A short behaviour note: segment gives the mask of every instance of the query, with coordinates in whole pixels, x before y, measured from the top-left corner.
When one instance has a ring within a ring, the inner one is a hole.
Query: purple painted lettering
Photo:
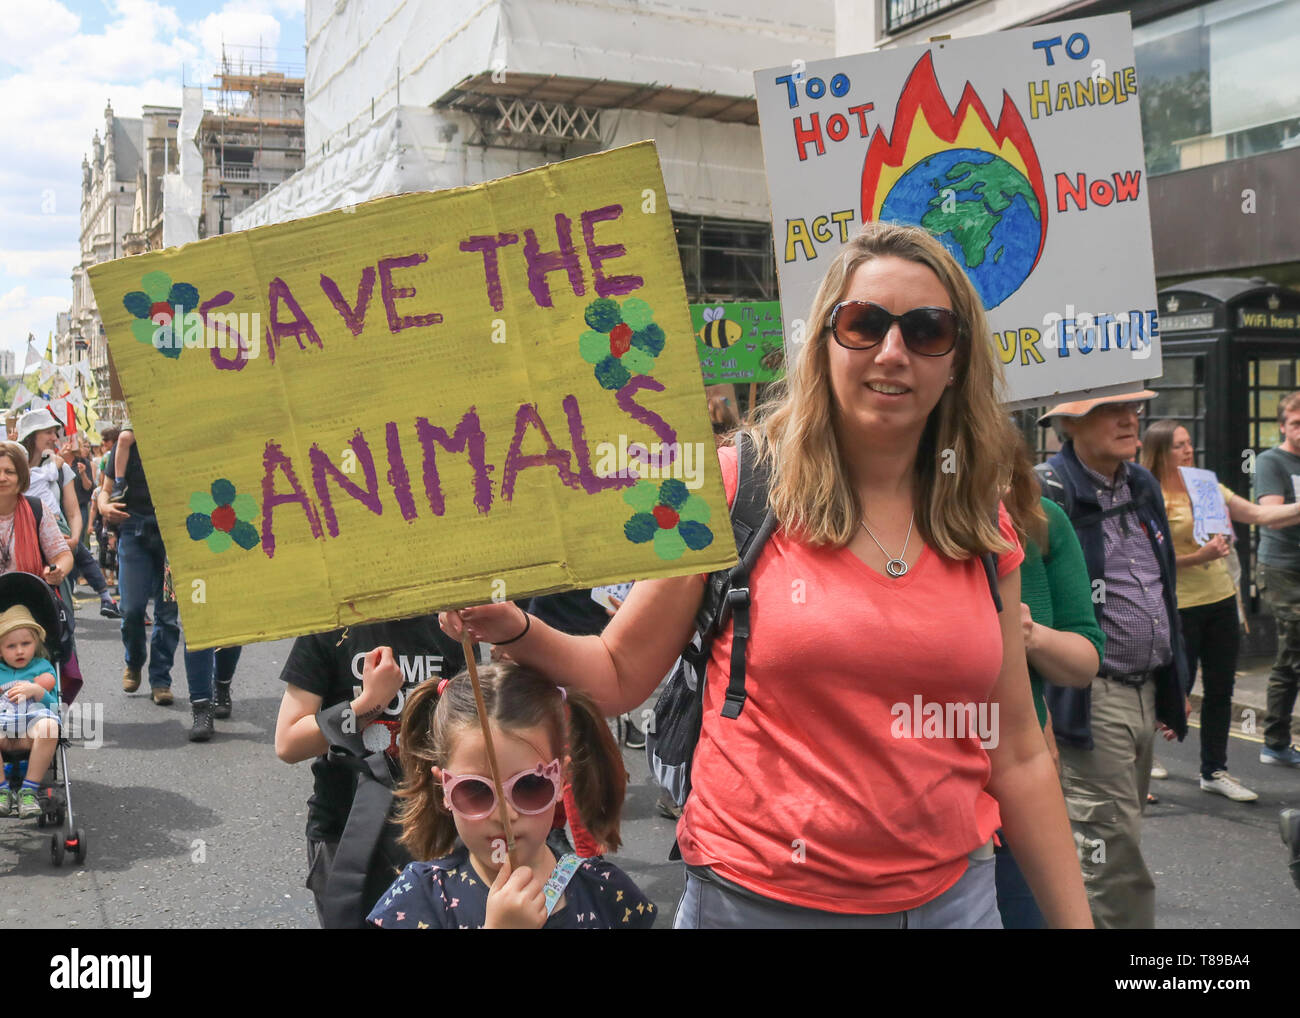
[[[210,346],[210,359],[217,368],[223,370],[242,370],[248,363],[250,350],[246,339],[225,320],[219,323],[209,320],[208,313],[229,303],[234,299],[234,294],[229,290],[221,292],[199,306],[199,311],[206,328],[215,329],[219,326],[224,329],[227,340],[232,338],[236,348],[233,358],[226,358],[219,345]]]
[[[627,251],[622,244],[596,245],[594,237],[594,229],[597,222],[619,219],[623,211],[621,205],[615,204],[583,212],[581,216],[582,230],[587,254],[592,266],[595,291],[598,297],[608,297],[630,293],[645,285],[642,277],[633,275],[617,276],[606,276],[602,270],[603,261],[625,256]]]
[[[493,499],[490,476],[492,468],[486,461],[486,438],[475,408],[471,407],[462,418],[453,434],[432,424],[424,417],[416,417],[417,435],[423,451],[423,480],[430,507],[436,516],[442,516],[446,508],[436,464],[435,442],[449,452],[467,452],[469,461],[474,470],[474,504],[480,514],[487,514]]]
[[[504,308],[503,293],[498,261],[498,248],[517,243],[519,237],[515,234],[501,233],[494,237],[490,235],[475,235],[459,243],[460,250],[466,252],[481,252],[483,256],[488,299],[493,309],[500,312]]]
[[[404,519],[409,522],[417,518],[416,508],[411,492],[410,480],[399,439],[398,428],[396,422],[386,422],[386,442],[389,464],[387,479],[393,489],[399,508]]]
[[[581,486],[580,478],[569,468],[570,454],[560,449],[554,444],[535,404],[520,404],[516,414],[514,434],[503,469],[501,492],[502,498],[508,502],[512,499],[515,482],[520,471],[527,468],[549,465],[555,468],[561,481],[567,486],[577,488]],[[530,425],[540,432],[547,449],[546,453],[525,456],[520,453],[526,432]]]
[[[565,397],[562,403],[568,421],[569,431],[578,468],[578,476],[583,489],[589,494],[595,494],[603,490],[629,487],[637,483],[635,478],[614,477],[602,478],[591,470],[590,453],[585,434],[585,428],[576,396],[570,394]]]
[[[664,385],[651,376],[637,375],[631,381],[616,392],[616,401],[621,409],[634,420],[650,428],[666,446],[676,447],[677,433],[665,420],[652,411],[637,404],[633,399],[634,394],[643,388],[660,393],[665,390]]]
[[[262,485],[262,548],[268,558],[273,558],[275,550],[275,540],[272,524],[272,513],[276,507],[291,503],[300,505],[306,517],[313,537],[321,538],[323,533],[318,515],[309,498],[297,479],[290,459],[276,442],[268,441],[264,451],[264,475]],[[281,470],[292,489],[291,493],[280,494],[275,492],[275,470]]]
[[[311,322],[292,294],[287,284],[280,277],[276,277],[270,282],[268,295],[270,310],[270,329],[268,333],[268,348],[273,364],[275,359],[278,345],[284,337],[291,336],[297,339],[300,349],[306,349],[303,343],[303,334],[318,347],[323,347],[322,341]],[[282,300],[294,317],[286,322],[279,321],[279,305]]]
[[[557,238],[560,246],[558,251],[541,252],[535,232],[531,229],[525,230],[525,254],[530,291],[539,307],[553,307],[549,287],[546,278],[549,273],[562,269],[567,272],[572,290],[576,297],[585,295],[585,286],[580,259],[572,241],[572,221],[558,212],[555,216]]]
[[[378,482],[373,457],[361,431],[358,428],[348,443],[363,468],[366,481],[366,489],[353,484],[314,442],[309,451],[314,486],[330,536],[337,537],[339,532],[337,520],[327,482],[327,473],[344,492],[361,503],[376,515],[382,515],[383,509],[379,494]]]
[[[350,308],[333,279],[322,273],[320,279],[321,288],[338,312],[353,335],[358,336],[362,333],[366,311],[372,295],[375,278],[375,268],[366,265],[360,277],[355,305]]]
[[[407,328],[422,327],[437,324],[443,322],[443,316],[436,312],[424,315],[400,316],[395,306],[396,300],[411,298],[416,295],[415,287],[400,287],[395,285],[392,276],[393,269],[413,267],[427,261],[427,255],[423,253],[415,253],[402,257],[379,259],[378,270],[381,283],[381,296],[386,309],[390,332],[395,334]]]

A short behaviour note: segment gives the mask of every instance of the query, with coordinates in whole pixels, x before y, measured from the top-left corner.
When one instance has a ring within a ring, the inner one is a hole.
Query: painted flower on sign
[[[235,486],[227,479],[217,479],[212,484],[209,492],[196,492],[192,494],[189,505],[191,512],[185,522],[191,540],[205,541],[213,552],[220,553],[236,544],[246,550],[253,548],[261,541],[256,527],[250,522],[258,513],[257,501],[248,494],[237,495]]]
[[[599,385],[608,390],[619,390],[635,375],[647,375],[652,372],[656,359],[664,348],[665,336],[662,328],[653,321],[654,310],[643,300],[632,297],[621,304],[613,299],[601,298],[590,303],[585,310],[584,319],[589,328],[579,338],[579,352],[583,359],[594,366],[594,373]]]
[[[174,283],[166,272],[154,271],[141,276],[142,290],[129,292],[123,298],[123,305],[137,320],[131,323],[132,333],[138,341],[155,346],[164,356],[174,359],[179,357],[182,347],[180,343],[154,344],[154,336],[160,327],[180,327],[179,317],[191,312],[197,313],[199,294],[196,287],[186,282]]]
[[[687,549],[698,552],[712,543],[713,534],[707,525],[712,512],[706,500],[689,492],[684,482],[678,479],[669,479],[657,484],[643,479],[624,493],[623,499],[635,511],[624,527],[626,539],[634,543],[653,542],[656,554],[663,560],[678,560]]]

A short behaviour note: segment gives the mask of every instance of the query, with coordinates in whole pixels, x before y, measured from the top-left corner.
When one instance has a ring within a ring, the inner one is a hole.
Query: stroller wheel
[[[74,857],[78,864],[84,863],[86,856],[86,837],[83,829],[78,828],[74,833],[75,844],[69,844],[73,851]]]
[[[60,831],[56,831],[51,837],[51,859],[54,866],[59,868],[63,863],[66,850],[66,846],[63,835]]]
[[[37,819],[37,824],[38,828],[44,828],[49,825],[47,823],[46,813],[41,813]]]

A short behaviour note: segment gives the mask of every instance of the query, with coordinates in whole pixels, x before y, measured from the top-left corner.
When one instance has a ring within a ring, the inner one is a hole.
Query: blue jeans
[[[147,657],[149,682],[152,688],[170,688],[170,673],[180,636],[177,603],[163,599],[165,551],[155,517],[132,516],[120,524],[118,544],[120,606],[123,616],[121,630],[126,667],[143,670]],[[154,629],[150,649],[146,654],[145,614],[150,599],[154,600]]]
[[[999,831],[1003,844],[995,848],[996,867],[995,872],[998,907],[1002,918],[1003,929],[1047,929],[1047,924],[1021,871],[1005,841],[1005,835]]]
[[[195,651],[183,650],[189,698],[191,702],[211,699],[214,691],[214,677],[216,682],[231,682],[243,647],[236,646]]]
[[[675,917],[674,929],[771,929],[794,928],[843,929],[949,929],[962,928],[1001,929],[995,894],[994,858],[968,861],[967,869],[955,885],[932,900],[908,911],[885,914],[844,914],[824,912],[736,894],[727,884],[715,876],[707,883],[688,870],[686,887]]]

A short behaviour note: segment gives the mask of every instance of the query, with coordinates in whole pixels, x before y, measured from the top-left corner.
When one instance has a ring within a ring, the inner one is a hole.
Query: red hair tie
[[[451,680],[450,678],[444,678],[439,681],[436,689],[437,695],[441,698],[445,689]]]

